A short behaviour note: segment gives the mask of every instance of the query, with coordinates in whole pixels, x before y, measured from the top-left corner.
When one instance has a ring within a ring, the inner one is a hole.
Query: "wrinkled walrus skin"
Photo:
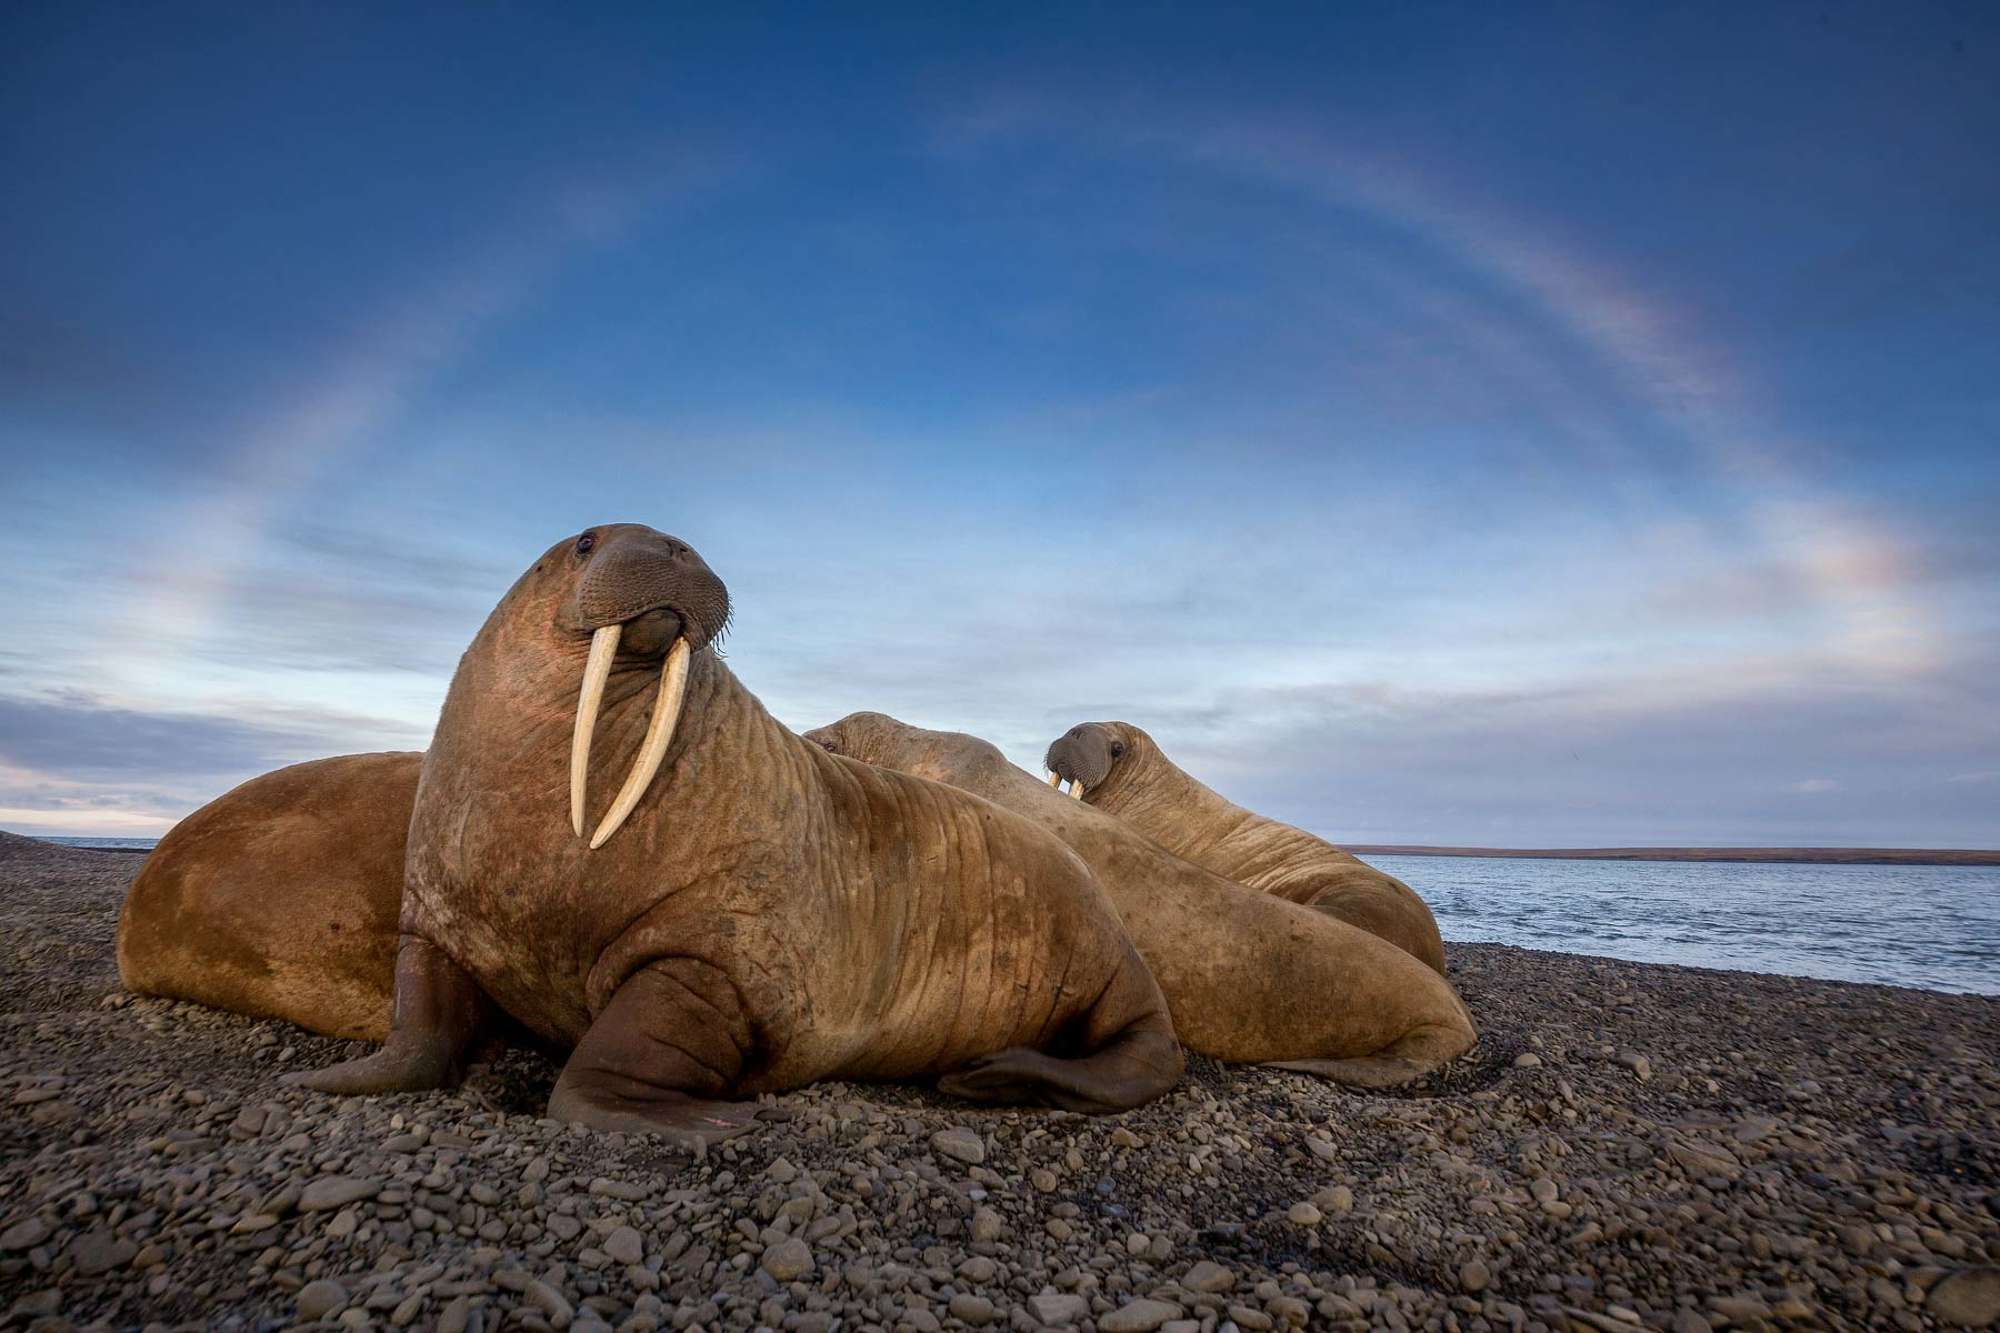
[[[1312,907],[1395,944],[1442,975],[1446,971],[1443,943],[1431,911],[1408,885],[1311,834],[1236,806],[1171,763],[1146,732],[1126,722],[1099,722],[1076,725],[1050,746],[1045,764],[1059,779],[1082,784],[1084,802],[1126,821],[1175,854],[1249,888]]]
[[[962,788],[1041,823],[1077,852],[1097,875],[1166,996],[1177,1032],[1189,1047],[1227,1062],[1281,1063],[1355,1086],[1386,1087],[1420,1078],[1470,1048],[1477,1036],[1468,1012],[1446,981],[1396,946],[1330,916],[1234,883],[1173,855],[1122,821],[1066,796],[1007,761],[996,746],[968,734],[920,729],[879,713],[862,712],[805,734],[833,752]]]
[[[251,1016],[281,1019],[329,1036],[381,1040],[388,1032],[406,837],[423,756],[410,751],[328,758],[287,767],[246,782],[178,822],[149,854],[124,901],[117,936],[117,959],[123,984],[133,992],[187,1000]]]
[[[702,1143],[752,1127],[751,1097],[827,1078],[892,1079],[938,1076],[941,1090],[971,1099],[1111,1112],[1151,1100],[1179,1080],[1182,1059],[1163,998],[1086,866],[1057,840],[1027,820],[955,789],[835,757],[778,725],[717,656],[711,643],[728,619],[727,590],[690,547],[641,525],[613,525],[556,544],[505,595],[460,661],[424,764],[409,836],[392,1035],[378,1053],[298,1080],[330,1092],[375,1092],[444,1086],[460,1076],[470,1035],[495,1006],[553,1045],[574,1046],[547,1106],[550,1117],[605,1130],[651,1130]],[[585,671],[608,636],[613,647],[594,730],[578,725],[592,692]],[[621,826],[604,794],[629,773],[638,800]],[[586,798],[572,813],[568,778],[587,737]],[[664,756],[649,783],[639,761],[647,752]],[[676,661],[685,667],[683,698],[673,700]],[[655,710],[679,725],[662,733]]]

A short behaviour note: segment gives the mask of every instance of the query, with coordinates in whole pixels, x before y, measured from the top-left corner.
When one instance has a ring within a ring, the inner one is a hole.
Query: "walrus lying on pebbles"
[[[1466,1009],[1445,981],[1395,945],[1327,915],[1251,890],[1176,857],[1123,821],[1068,798],[1014,765],[994,745],[970,735],[917,728],[880,713],[860,712],[804,734],[835,753],[962,788],[1042,824],[1076,851],[1097,875],[1165,994],[1179,1035],[1192,1048],[1225,1061],[1275,1063],[1359,1086],[1388,1087],[1428,1074],[1472,1045],[1477,1035]]]
[[[470,1036],[492,1004],[549,1042],[574,1047],[547,1104],[550,1117],[607,1130],[656,1130],[701,1142],[749,1129],[755,1107],[735,1100],[831,1077],[882,1079],[937,1075],[943,1091],[981,1101],[1041,1103],[1094,1113],[1134,1107],[1173,1086],[1183,1066],[1164,1000],[1086,866],[1032,822],[955,789],[837,758],[780,726],[722,663],[712,645],[730,615],[726,587],[689,546],[640,525],[595,527],[546,551],[503,598],[460,661],[424,764],[410,828],[391,1035],[380,1052],[299,1079],[325,1091],[364,1093],[439,1087],[458,1077]],[[626,775],[597,824],[588,819],[593,774]]]
[[[1071,782],[1071,794],[1128,822],[1175,854],[1242,885],[1314,908],[1395,944],[1442,974],[1446,968],[1442,941],[1432,913],[1420,897],[1404,883],[1311,834],[1238,807],[1169,761],[1146,732],[1126,722],[1099,722],[1074,726],[1047,749],[1050,783]]]
[[[295,765],[248,781],[178,822],[147,857],[123,904],[116,939],[121,980],[133,992],[188,1000],[253,1016],[283,1019],[324,1035],[381,1040],[388,1032],[406,837],[423,755],[412,751],[341,756]]]

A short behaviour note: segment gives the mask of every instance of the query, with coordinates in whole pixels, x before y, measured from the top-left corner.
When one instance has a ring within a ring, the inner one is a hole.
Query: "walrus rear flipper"
[[[403,933],[398,940],[394,1009],[388,1040],[381,1049],[365,1057],[320,1070],[286,1075],[286,1082],[336,1094],[370,1094],[429,1090],[455,1086],[461,1081],[475,1045],[491,1013],[491,1004],[472,978],[433,943],[415,934]]]
[[[1405,1086],[1440,1071],[1452,1060],[1470,1048],[1476,1038],[1468,1023],[1465,1028],[1427,1025],[1416,1029],[1376,1054],[1346,1058],[1319,1058],[1262,1062],[1263,1066],[1318,1075],[1338,1084],[1361,1089],[1385,1089]]]
[[[1184,1063],[1181,1049],[1165,1011],[1151,1012],[1134,1021],[1089,1055],[1066,1059],[1025,1047],[1010,1048],[978,1059],[938,1080],[937,1088],[944,1093],[979,1102],[1040,1105],[1089,1114],[1107,1114],[1131,1109],[1164,1094],[1180,1080]]]

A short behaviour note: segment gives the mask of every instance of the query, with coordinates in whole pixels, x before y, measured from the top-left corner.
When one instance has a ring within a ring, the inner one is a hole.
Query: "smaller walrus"
[[[116,948],[121,980],[133,992],[187,1000],[251,1016],[281,1019],[329,1036],[381,1040],[389,1028],[406,836],[423,756],[413,751],[342,756],[294,765],[247,781],[179,821],[150,853],[135,879],[121,911]]]
[[[1033,822],[956,789],[833,756],[776,723],[714,650],[731,611],[727,588],[689,545],[646,527],[621,523],[563,539],[537,559],[500,601],[459,662],[421,772],[407,843],[392,1029],[381,1051],[297,1080],[327,1092],[372,1093],[440,1088],[460,1078],[471,1040],[497,1008],[569,1055],[548,1101],[549,1117],[598,1129],[656,1131],[705,1143],[752,1127],[755,1097],[827,1078],[936,1078],[942,1091],[976,1100],[1115,1112],[1160,1096],[1181,1077],[1182,1056],[1163,997],[1088,867]],[[625,780],[593,827],[590,789],[618,774]]]
[[[1447,982],[1396,946],[1337,919],[1232,882],[1169,853],[1129,824],[1061,794],[1011,763],[994,745],[971,735],[918,728],[883,714],[862,712],[805,734],[835,753],[954,785],[1036,820],[1074,849],[1097,874],[1165,994],[1179,1035],[1188,1046],[1226,1062],[1277,1064],[1359,1087],[1386,1088],[1425,1076],[1471,1047],[1477,1035],[1466,1009]]]
[[[1305,831],[1256,814],[1231,803],[1168,760],[1146,731],[1123,721],[1075,725],[1048,748],[1045,762],[1054,783],[1070,781],[1072,795],[1129,823],[1177,855],[1247,887],[1312,907],[1389,941],[1443,974],[1446,966],[1442,940],[1432,913],[1420,897],[1406,884]]]

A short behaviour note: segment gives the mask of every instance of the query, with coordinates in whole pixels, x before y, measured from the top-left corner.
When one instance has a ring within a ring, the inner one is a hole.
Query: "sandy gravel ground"
[[[1117,1119],[969,1110],[917,1089],[832,1084],[776,1100],[778,1120],[698,1161],[647,1138],[572,1134],[536,1117],[555,1070],[540,1056],[510,1053],[454,1094],[341,1101],[276,1086],[276,1073],[341,1059],[351,1047],[287,1027],[119,993],[112,954],[117,905],[139,859],[0,838],[0,1306],[6,1326],[433,1327],[454,1330],[626,1328],[1256,1330],[1276,1327],[1514,1329],[1951,1327],[2000,1315],[2000,1000],[1635,964],[1490,946],[1454,945],[1452,973],[1486,1031],[1481,1047],[1438,1086],[1409,1097],[1353,1095],[1296,1074],[1192,1063],[1174,1095]]]

